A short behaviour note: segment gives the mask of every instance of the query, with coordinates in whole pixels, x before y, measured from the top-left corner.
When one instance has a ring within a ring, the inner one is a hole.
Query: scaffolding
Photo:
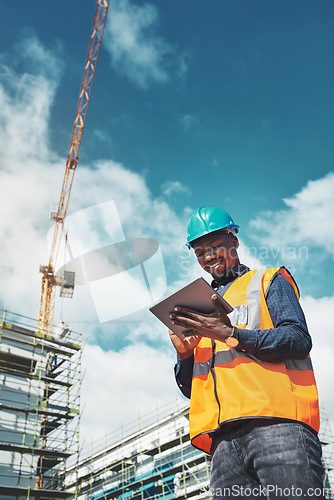
[[[179,401],[165,406],[108,436],[103,440],[94,443],[94,451],[87,449],[79,454],[81,335],[71,332],[65,323],[61,322],[52,331],[52,335],[44,335],[37,331],[35,320],[3,311],[0,325],[0,499],[55,499],[71,498],[80,500],[119,499],[199,499],[210,498],[209,483],[210,457],[191,445],[189,434],[189,405]],[[324,485],[329,493],[333,483],[334,457],[334,440],[326,414],[322,408],[321,418],[320,440],[323,448],[323,461],[325,469]],[[333,498],[328,492],[327,499]]]
[[[80,460],[68,470],[65,482],[70,490],[76,488],[78,500],[105,500],[110,499],[124,500],[129,498],[138,500],[169,499],[200,499],[211,498],[209,484],[210,457],[191,445],[189,433],[189,404],[174,403],[166,406],[142,418],[138,421],[106,437],[104,441],[94,443],[95,451],[90,450],[84,451]],[[332,479],[334,441],[326,415],[322,409],[320,438],[323,449],[325,499],[332,499],[331,491]]]
[[[191,445],[189,434],[189,404],[178,406],[174,404],[160,408],[157,412],[148,415],[135,424],[122,429],[114,434],[107,437],[100,450],[95,452],[87,451],[86,457],[81,459],[77,466],[68,471],[66,479],[67,487],[73,489],[75,485],[79,488],[78,499],[82,500],[115,499],[166,499],[170,498],[179,499],[191,498],[192,500],[209,498],[209,461],[210,457]]]
[[[330,424],[329,419],[327,415],[325,407],[322,404],[320,407],[320,418],[321,424],[320,426],[319,437],[322,447],[322,457],[323,465],[325,470],[324,479],[324,487],[326,491],[328,499],[334,499],[334,438]]]
[[[36,320],[0,309],[0,388],[0,499],[68,498],[72,495],[66,491],[62,482],[69,457],[78,452],[79,446],[81,347],[81,335],[70,331],[63,322],[48,335],[38,332]]]

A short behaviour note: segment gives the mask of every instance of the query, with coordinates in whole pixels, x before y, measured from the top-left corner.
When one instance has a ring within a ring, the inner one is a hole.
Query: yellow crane
[[[74,176],[78,161],[79,152],[84,126],[98,59],[109,6],[110,0],[97,0],[95,13],[84,70],[79,96],[66,166],[58,208],[52,217],[55,221],[53,236],[48,264],[40,268],[42,275],[42,284],[37,329],[44,337],[52,332],[54,319],[55,298],[56,286],[63,285],[62,280],[56,276],[55,267],[64,228],[64,224],[70,197]],[[44,464],[45,457],[40,455],[38,464],[35,489],[43,489]],[[48,385],[46,383],[43,402],[46,412],[48,407]],[[46,446],[45,436],[41,434],[39,441],[39,448],[43,450]],[[48,413],[42,415],[41,428],[48,424]],[[48,362],[46,372],[48,374],[50,367]]]
[[[93,83],[109,5],[110,0],[97,0],[97,2],[86,61],[80,91],[69,150],[58,208],[52,217],[55,221],[54,231],[48,264],[39,268],[42,273],[42,279],[40,303],[38,317],[37,330],[45,335],[49,334],[53,324],[54,316],[56,286],[60,286],[62,284],[60,279],[55,276],[55,268],[64,226],[73,180],[77,165],[80,146]]]

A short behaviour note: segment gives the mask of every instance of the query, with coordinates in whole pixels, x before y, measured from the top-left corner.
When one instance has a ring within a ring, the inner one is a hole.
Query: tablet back
[[[191,333],[178,325],[173,325],[169,316],[176,306],[182,306],[190,308],[203,313],[211,313],[215,311],[210,297],[217,292],[202,278],[198,278],[175,293],[148,309],[171,330],[178,336],[183,339],[184,337],[183,333]],[[233,308],[222,298],[217,293],[219,302],[224,306],[226,313],[232,312]]]

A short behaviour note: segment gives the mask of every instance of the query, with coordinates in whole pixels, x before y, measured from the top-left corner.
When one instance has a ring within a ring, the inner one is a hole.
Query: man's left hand
[[[224,309],[223,305],[219,302],[217,294],[214,294],[210,297],[214,307],[214,312],[210,314],[201,313],[190,308],[178,306],[170,313],[170,318],[172,319],[172,323],[190,330],[194,333],[194,331],[201,336],[224,342],[226,338],[232,334],[233,328],[229,319]]]

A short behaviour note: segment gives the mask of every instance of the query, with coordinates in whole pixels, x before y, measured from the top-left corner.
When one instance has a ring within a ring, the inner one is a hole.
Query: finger
[[[199,312],[188,309],[175,308],[175,310],[174,311],[170,313],[170,317],[183,318],[190,318],[194,320],[196,320],[200,322],[204,320],[203,319],[208,317],[210,315],[199,313]]]
[[[172,324],[179,325],[177,326],[182,326],[189,329],[193,329],[197,330],[200,327],[201,323],[200,321],[191,318],[183,317],[178,317],[171,315],[170,314]]]
[[[223,306],[219,300],[218,296],[217,294],[214,294],[211,296],[211,300],[214,307],[216,313],[221,316],[222,315],[226,316],[226,313]]]
[[[177,335],[172,331],[173,330],[168,329],[171,341],[176,349],[178,348],[184,343],[185,337],[182,333]]]
[[[168,330],[170,337],[177,337],[177,336],[172,330],[168,329]]]
[[[194,334],[185,336],[184,345],[185,345],[189,348],[187,349],[193,349],[197,346],[200,341],[202,337],[199,335],[194,331],[191,332]]]
[[[180,312],[184,314],[187,314],[189,312],[197,312],[193,310],[190,308],[181,306],[177,306],[175,307],[174,307],[173,311],[170,312],[173,312],[175,311]]]
[[[170,312],[172,313],[176,313],[177,315],[182,314],[180,315],[193,316],[191,317],[198,316],[208,316],[207,314],[199,312],[194,309],[189,308],[180,306],[178,306],[173,309],[175,310]]]
[[[187,329],[183,331],[182,332],[183,336],[184,335],[187,340],[187,341],[191,341],[191,340],[196,338],[199,337],[198,332],[194,330]]]

